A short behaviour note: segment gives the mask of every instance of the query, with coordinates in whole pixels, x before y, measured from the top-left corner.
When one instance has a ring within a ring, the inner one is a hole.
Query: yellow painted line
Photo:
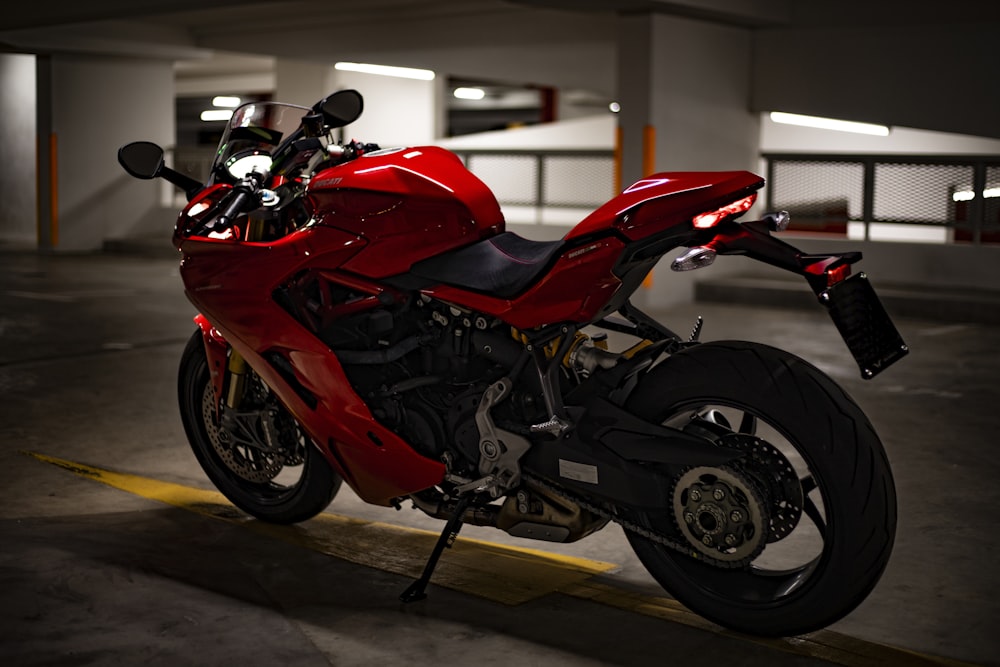
[[[823,630],[797,637],[767,639],[729,632],[693,613],[674,600],[620,589],[594,580],[594,576],[614,569],[617,565],[536,550],[461,538],[442,556],[431,583],[512,606],[556,593],[758,644],[782,652],[820,659],[847,667],[976,667],[970,663],[911,651]],[[216,519],[239,525],[257,533],[364,566],[413,578],[419,577],[438,533],[325,513],[296,526],[281,526],[255,520],[233,506],[221,493],[113,471],[33,452],[22,452],[31,457],[117,489]]]
[[[236,508],[219,492],[203,490],[135,475],[121,473],[33,452],[24,452],[29,456],[114,488],[213,518],[240,525],[255,532],[354,563],[417,579],[438,537],[438,533],[325,513],[293,526],[282,526],[255,520]],[[471,539],[461,538],[443,556],[433,575],[433,584],[511,605],[523,604],[618,567],[613,564]]]

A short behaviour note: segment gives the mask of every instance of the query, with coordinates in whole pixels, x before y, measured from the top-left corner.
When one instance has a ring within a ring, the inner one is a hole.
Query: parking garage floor
[[[706,321],[702,339],[743,338],[783,347],[806,358],[840,381],[868,413],[887,447],[899,495],[899,526],[893,559],[876,590],[854,613],[824,631],[782,640],[761,640],[725,631],[683,610],[644,573],[616,526],[569,546],[519,540],[497,530],[465,528],[454,549],[445,553],[426,601],[402,606],[397,596],[420,571],[441,524],[416,512],[364,506],[345,486],[324,515],[297,527],[273,527],[246,518],[212,490],[185,442],[176,407],[174,373],[195,312],[183,296],[174,256],[51,255],[0,251],[0,464],[5,472],[0,491],[0,665],[416,665],[446,663],[489,665],[957,665],[1000,665],[1000,570],[997,566],[1000,464],[994,454],[1000,417],[1000,327],[958,317],[945,321],[909,315],[896,321],[912,351],[908,357],[871,382],[864,382],[823,311],[701,302],[656,314],[668,325],[684,332],[700,313]],[[865,267],[877,285],[878,267]]]

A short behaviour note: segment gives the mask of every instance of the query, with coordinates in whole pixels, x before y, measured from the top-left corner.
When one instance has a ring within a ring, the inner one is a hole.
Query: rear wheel
[[[800,634],[829,625],[854,609],[873,590],[889,559],[896,527],[896,500],[892,476],[881,442],[859,407],[831,379],[805,361],[783,351],[754,343],[734,341],[702,344],[673,355],[651,371],[632,395],[627,408],[649,420],[697,432],[746,454],[733,464],[690,468],[674,479],[672,512],[639,514],[638,523],[687,547],[688,555],[630,531],[627,536],[643,564],[660,584],[690,609],[721,625],[746,633],[774,636]]]
[[[310,444],[295,420],[279,403],[267,387],[252,371],[248,372],[245,392],[239,410],[224,409],[221,419],[216,407],[215,392],[210,380],[202,333],[196,331],[185,348],[179,369],[178,393],[181,416],[189,442],[202,468],[216,487],[239,508],[261,520],[283,524],[295,523],[311,518],[326,508],[340,488],[341,480],[316,448]]]

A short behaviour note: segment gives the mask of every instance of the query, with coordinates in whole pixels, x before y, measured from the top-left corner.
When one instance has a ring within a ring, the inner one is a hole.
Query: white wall
[[[148,140],[167,146],[173,144],[175,120],[172,62],[167,61],[75,55],[52,55],[53,130],[58,140],[58,201],[59,235],[58,250],[81,251],[99,249],[105,239],[132,233],[143,233],[143,223],[151,209],[157,206],[158,188],[150,182],[136,180],[125,173],[117,162],[117,150],[123,144],[137,140]]]
[[[274,100],[280,102],[310,107],[332,91],[327,89],[332,68],[329,64],[310,61],[283,59],[278,58],[275,63],[275,73]]]
[[[511,129],[479,133],[439,139],[434,143],[450,149],[463,149],[559,150],[564,149],[591,150],[613,150],[615,142],[616,115],[609,113]]]
[[[332,75],[329,79],[329,91],[344,88],[353,88],[359,91],[364,99],[364,110],[360,119],[345,129],[345,139],[376,143],[383,147],[427,145],[433,144],[438,136],[440,93],[438,80],[427,81],[336,70],[331,69]]]
[[[769,113],[761,114],[760,152],[804,152],[854,154],[892,154],[977,155],[985,154],[1000,155],[1000,139],[995,139],[952,133],[928,131],[902,127],[891,127],[889,135],[885,137],[819,129],[776,123],[770,120]]]
[[[35,56],[29,55],[0,53],[0,120],[0,168],[3,174],[0,183],[0,244],[34,245],[36,241],[36,124]]]

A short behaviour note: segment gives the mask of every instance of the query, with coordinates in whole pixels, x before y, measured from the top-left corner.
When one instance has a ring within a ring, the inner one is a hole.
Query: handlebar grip
[[[257,199],[255,193],[248,188],[242,187],[234,188],[234,196],[232,200],[220,216],[215,221],[211,226],[212,228],[228,226],[234,218],[243,213],[248,212],[257,206]]]

